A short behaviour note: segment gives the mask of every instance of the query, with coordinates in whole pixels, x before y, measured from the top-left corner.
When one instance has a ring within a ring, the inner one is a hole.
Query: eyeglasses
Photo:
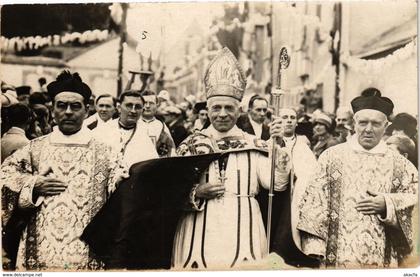
[[[83,108],[83,104],[80,102],[67,102],[57,101],[55,105],[55,108],[59,110],[64,111],[68,109],[69,106],[72,111],[78,111],[82,109]]]
[[[123,105],[129,110],[132,110],[134,107],[134,110],[139,111],[143,109],[143,106],[141,104],[137,104],[127,103]]]

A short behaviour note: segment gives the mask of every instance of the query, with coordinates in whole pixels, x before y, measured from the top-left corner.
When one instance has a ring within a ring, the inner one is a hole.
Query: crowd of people
[[[304,106],[281,108],[277,117],[265,96],[253,95],[245,107],[240,105],[245,92],[246,80],[242,70],[231,52],[225,48],[211,62],[204,79],[207,101],[201,103],[189,97],[175,104],[168,91],[126,90],[117,98],[99,91],[97,98],[78,74],[64,71],[48,86],[42,77],[38,91],[33,92],[26,86],[15,88],[2,82],[2,113],[1,166],[3,246],[3,264],[6,268],[29,269],[97,269],[107,265],[90,252],[88,245],[79,239],[83,230],[123,180],[129,178],[129,169],[133,164],[152,159],[201,154],[222,151],[229,154],[222,159],[215,161],[191,190],[188,209],[180,221],[174,241],[172,267],[180,269],[197,268],[231,268],[264,259],[269,251],[278,255],[286,264],[297,267],[386,267],[399,265],[412,250],[413,240],[412,215],[417,195],[417,119],[407,113],[393,114],[393,103],[376,88],[367,88],[351,102],[351,107],[339,107],[334,115],[318,109],[309,113]],[[276,145],[274,194],[270,193],[272,142]],[[267,223],[268,197],[273,197],[271,223]],[[26,218],[25,224],[13,225],[15,216]],[[270,240],[267,244],[266,228],[270,225]]]
[[[172,100],[168,91],[162,90],[158,94],[148,89],[140,93],[143,97],[141,111],[134,116],[139,118],[138,124],[147,129],[147,133],[157,147],[160,157],[173,155],[177,146],[187,137],[197,131],[201,131],[210,125],[206,102],[196,102],[194,97],[187,97],[181,102],[177,104]],[[46,78],[40,78],[39,82],[41,85],[39,91],[33,92],[30,86],[12,87],[2,82],[3,98],[5,102],[2,111],[2,161],[14,151],[30,140],[50,133],[55,125],[52,115],[52,102],[46,90],[42,88]],[[339,107],[335,114],[325,112],[320,108],[308,113],[303,105],[291,108],[296,111],[296,134],[303,135],[307,138],[307,143],[317,158],[329,147],[345,142],[354,134],[353,113],[350,107]],[[389,116],[391,123],[387,126],[383,140],[391,147],[398,151],[413,163],[417,168],[417,118],[407,113],[401,113]],[[240,107],[241,115],[237,122],[237,126],[244,131],[266,141],[270,138],[269,130],[273,109],[266,97],[257,94],[249,98],[247,105]],[[98,96],[92,95],[89,101],[88,117],[84,121],[84,125],[91,130],[101,126],[108,121],[120,118],[120,109],[123,96],[117,99],[110,94],[105,93]],[[24,135],[18,137],[17,141],[12,140],[17,131],[20,135],[24,129]],[[372,88],[361,93],[368,93]]]

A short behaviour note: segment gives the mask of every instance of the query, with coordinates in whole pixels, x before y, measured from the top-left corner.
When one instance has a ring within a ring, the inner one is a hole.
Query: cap
[[[389,98],[381,96],[381,92],[375,88],[369,88],[362,91],[361,96],[355,98],[351,101],[351,105],[354,113],[355,113],[361,110],[368,109],[376,110],[381,112],[388,116],[393,113],[394,104]]]
[[[87,84],[83,83],[81,78],[77,72],[73,74],[66,70],[57,76],[56,80],[47,85],[47,90],[49,95],[53,100],[56,95],[62,92],[72,92],[77,93],[83,96],[85,102],[88,102],[92,94],[91,90]]]
[[[316,115],[313,120],[314,124],[319,123],[323,124],[328,127],[326,128],[331,128],[332,124],[332,119],[327,115],[323,113],[320,113]]]

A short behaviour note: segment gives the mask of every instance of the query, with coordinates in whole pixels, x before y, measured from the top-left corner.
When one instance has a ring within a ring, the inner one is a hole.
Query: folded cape
[[[201,174],[207,169],[211,162],[221,157],[221,152],[202,155],[154,159],[135,164],[130,169],[130,178],[122,182],[107,202],[85,229],[81,237],[89,246],[93,255],[105,262],[108,269],[118,268],[137,269],[170,269],[173,240],[176,231],[177,223],[189,198],[189,194],[193,184],[197,183]]]

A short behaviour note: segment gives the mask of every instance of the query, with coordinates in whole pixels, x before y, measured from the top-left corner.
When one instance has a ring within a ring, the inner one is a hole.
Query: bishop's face
[[[240,103],[239,101],[231,97],[223,96],[216,96],[208,99],[208,115],[211,123],[216,130],[220,132],[226,132],[232,129],[235,125],[240,115],[239,107]]]

